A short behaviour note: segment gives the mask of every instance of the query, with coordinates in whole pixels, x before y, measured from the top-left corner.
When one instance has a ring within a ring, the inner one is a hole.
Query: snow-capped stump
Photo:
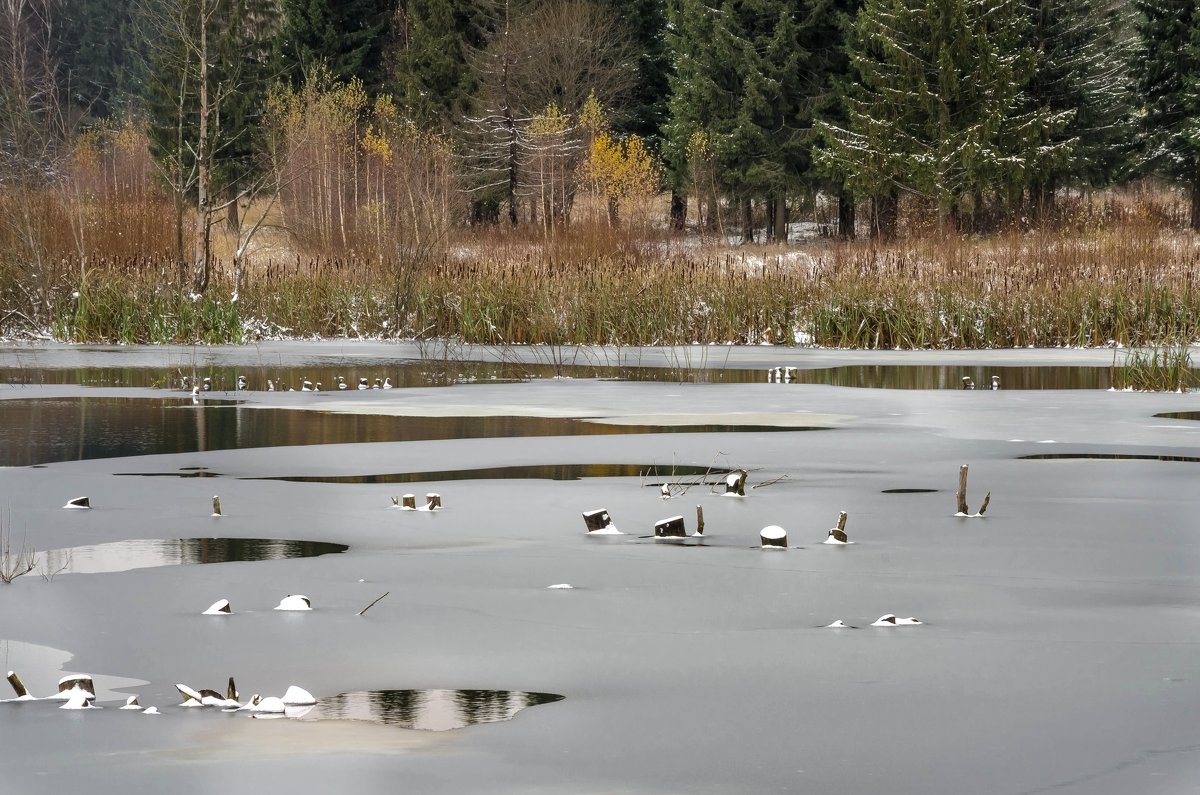
[[[1000,375],[991,375],[991,388],[994,392],[1000,390]]]
[[[658,521],[654,526],[655,538],[671,539],[676,538],[685,538],[687,535],[683,516],[675,516]]]
[[[426,493],[426,503],[421,510],[432,511],[439,510],[442,506],[442,501],[440,493]]]
[[[202,615],[228,615],[232,614],[231,605],[228,599],[221,599],[215,602],[202,613]]]
[[[307,611],[312,610],[310,599],[303,595],[287,595],[273,610],[288,611]]]
[[[118,709],[125,710],[137,710],[141,711],[142,709],[138,701],[138,697],[136,695],[128,696],[126,703]]]
[[[402,496],[401,507],[403,509],[412,510],[416,510],[416,498],[414,494],[406,494]]]
[[[966,497],[968,477],[968,465],[964,464],[960,466],[958,489],[956,495],[957,507],[957,511],[956,515],[962,517],[982,517],[986,511],[990,500],[990,491],[986,494],[978,512],[972,515],[969,511]]]
[[[587,533],[592,534],[620,534],[606,509],[598,509],[582,513],[584,519]]]
[[[286,706],[299,706],[312,705],[317,703],[316,698],[306,690],[300,687],[294,685],[290,685],[281,699]]]
[[[725,478],[725,496],[745,496],[745,486],[748,475],[746,470],[742,469],[735,472],[729,473]]]
[[[93,702],[95,696],[82,690],[71,690],[65,702],[58,708],[70,710],[99,709]]]
[[[893,614],[885,614],[870,625],[874,627],[890,627],[919,625],[924,623],[914,617],[899,618]]]
[[[212,498],[212,517],[222,517],[221,505],[219,496],[214,495]]]
[[[143,710],[141,714],[146,715],[157,715],[161,714],[156,707],[151,706]]]
[[[666,499],[670,499],[672,496],[670,487],[668,483],[663,483],[660,487],[660,494],[661,498]]]
[[[781,527],[776,525],[772,525],[763,528],[760,532],[760,539],[762,548],[767,549],[786,549],[787,545],[787,532]]]
[[[962,390],[975,390],[975,385],[972,378],[969,376],[963,376],[961,380],[962,382]]]
[[[90,509],[90,498],[86,496],[71,499],[62,507],[65,509]]]
[[[832,628],[836,629],[847,628],[854,628],[849,625],[845,624],[841,619],[837,619],[823,628]]]
[[[92,677],[88,675],[70,675],[60,678],[58,685],[58,691],[54,698],[61,699],[68,699],[73,697],[76,692],[85,693],[89,699],[95,699],[95,689]]]
[[[839,514],[837,526],[828,531],[827,539],[822,543],[829,544],[847,544],[852,543],[848,539],[845,529],[847,518],[847,512],[843,511]]]
[[[568,583],[559,583],[547,586],[546,588],[550,590],[570,590],[574,589],[574,586]]]

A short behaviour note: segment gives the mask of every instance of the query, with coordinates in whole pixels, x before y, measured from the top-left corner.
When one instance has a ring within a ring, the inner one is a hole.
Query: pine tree
[[[390,26],[393,7],[389,0],[281,0],[283,22],[278,48],[282,71],[289,75],[294,85],[302,85],[305,73],[320,64],[327,66],[334,80],[345,83],[358,78],[372,95],[379,92],[386,79],[383,56]]]
[[[1134,4],[1143,16],[1138,30],[1140,38],[1135,76],[1138,93],[1143,99],[1142,126],[1140,139],[1142,170],[1181,182],[1189,188],[1191,200],[1190,228],[1200,230],[1200,132],[1200,50],[1197,35],[1200,25],[1195,0],[1135,0]]]
[[[823,125],[831,148],[824,153],[827,163],[844,174],[859,196],[892,196],[895,187],[917,194],[936,206],[944,223],[971,227],[987,197],[1007,197],[1023,188],[1026,172],[1068,149],[1069,143],[1045,144],[1045,140],[1069,121],[1069,114],[1056,114],[1033,104],[1023,89],[1032,74],[1035,53],[1028,47],[1027,16],[1020,0],[867,0],[855,23],[851,57],[861,82],[849,98],[847,127]]]

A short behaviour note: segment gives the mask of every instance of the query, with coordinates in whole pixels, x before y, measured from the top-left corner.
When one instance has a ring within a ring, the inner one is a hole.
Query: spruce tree
[[[1063,156],[1046,158],[1029,169],[1029,201],[1037,215],[1052,208],[1056,188],[1070,184],[1094,186],[1106,185],[1120,174],[1129,156],[1134,127],[1129,75],[1134,42],[1132,13],[1127,5],[1113,5],[1105,0],[1027,0],[1031,16],[1030,45],[1038,55],[1027,90],[1032,101],[1058,113],[1069,114],[1069,121],[1059,129],[1043,131],[1043,144],[1071,143],[1055,150]]]
[[[423,125],[459,119],[469,109],[471,97],[477,89],[477,80],[468,62],[467,53],[485,47],[492,27],[494,10],[491,3],[471,0],[402,0],[397,20],[394,68],[391,78],[398,102],[412,119]]]
[[[120,110],[137,88],[138,79],[131,37],[131,0],[89,0],[89,2],[64,3],[61,7],[58,39],[55,48],[61,67],[59,79],[72,104],[99,117],[107,117]]]
[[[1070,147],[1067,142],[1045,144],[1045,140],[1069,121],[1069,114],[1057,114],[1034,104],[1023,88],[1032,75],[1035,55],[1028,42],[1026,9],[1020,0],[867,0],[855,23],[851,57],[860,81],[848,99],[848,126],[823,125],[830,148],[823,153],[827,163],[842,174],[860,196],[892,196],[896,187],[929,200],[946,224],[970,227],[977,219],[985,198],[1007,197],[1022,189],[1027,170]]]
[[[370,93],[377,93],[383,86],[386,79],[383,58],[394,6],[389,0],[280,0],[283,22],[278,49],[282,71],[289,75],[294,85],[302,84],[305,73],[319,64],[325,64],[336,81],[346,83],[359,79]]]
[[[1135,0],[1134,4],[1142,16],[1138,30],[1140,38],[1135,71],[1136,86],[1143,101],[1141,120],[1141,166],[1144,171],[1178,181],[1188,187],[1191,201],[1190,224],[1192,229],[1200,230],[1200,131],[1200,40],[1197,34],[1200,27],[1195,0]]]

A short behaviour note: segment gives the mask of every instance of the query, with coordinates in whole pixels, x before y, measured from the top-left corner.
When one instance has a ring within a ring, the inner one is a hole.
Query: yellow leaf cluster
[[[622,199],[651,196],[658,192],[661,182],[661,170],[639,136],[633,135],[622,141],[614,139],[609,133],[605,132],[596,137],[584,162],[581,166],[581,180],[596,192],[615,199]]]
[[[557,103],[551,101],[543,112],[535,116],[531,121],[529,127],[529,133],[536,137],[557,135],[565,131],[569,124],[569,116],[562,113]]]

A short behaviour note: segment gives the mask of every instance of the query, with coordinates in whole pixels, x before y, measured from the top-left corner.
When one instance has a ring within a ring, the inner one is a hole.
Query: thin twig
[[[385,593],[373,601],[361,610],[358,614],[358,616],[362,616],[369,609],[388,595],[389,595],[390,591]]]

